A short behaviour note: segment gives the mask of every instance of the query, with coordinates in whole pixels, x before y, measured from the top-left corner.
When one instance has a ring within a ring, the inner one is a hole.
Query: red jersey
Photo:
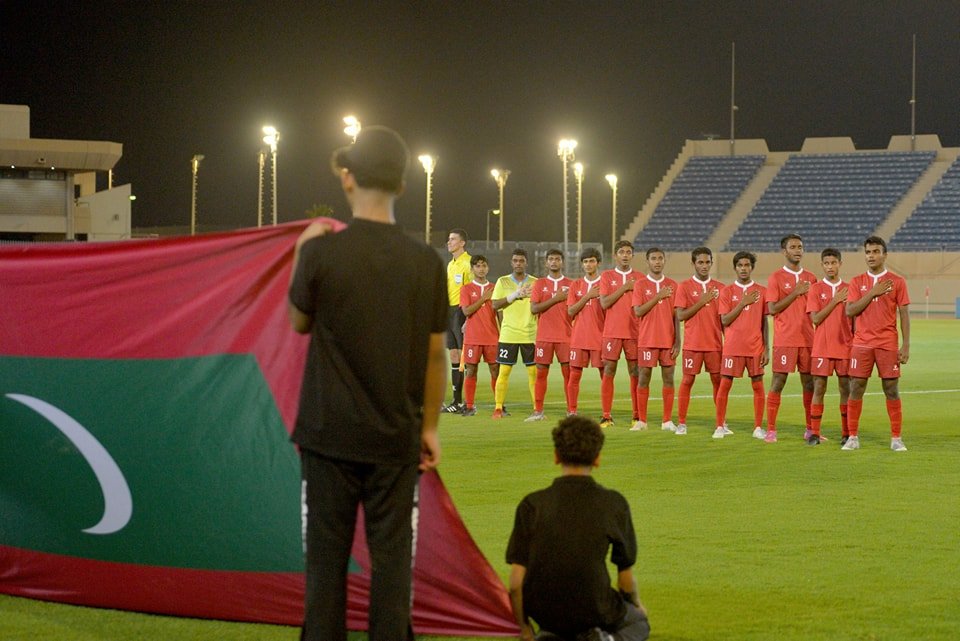
[[[606,309],[604,326],[602,338],[637,339],[637,326],[632,306],[632,299],[631,292],[627,291],[610,307]],[[640,281],[645,275],[633,269],[627,272],[622,272],[617,269],[605,270],[601,275],[600,290],[601,296],[608,296],[617,290],[628,280]]]
[[[475,313],[467,318],[466,327],[464,334],[464,345],[482,346],[497,345],[499,341],[499,327],[496,314],[492,307],[492,300],[487,300]],[[465,314],[468,307],[474,304],[481,298],[488,288],[492,288],[495,284],[488,282],[482,285],[472,281],[462,286],[460,294],[460,305]]]
[[[844,303],[840,303],[831,312],[814,330],[814,338],[811,356],[816,357],[839,359],[845,359],[849,357],[849,351],[852,339],[852,320],[846,316]],[[849,288],[849,284],[842,281],[835,283],[823,279],[812,286],[807,295],[806,309],[808,314],[819,312],[826,307],[840,288],[845,287]]]
[[[674,321],[675,317],[674,305],[678,287],[675,281],[664,276],[658,281],[647,275],[635,284],[632,294],[632,305],[636,307],[642,305],[655,298],[662,288],[669,287],[673,288],[673,294],[666,298],[661,300],[645,315],[637,318],[637,335],[638,347],[657,348],[669,348],[673,346],[676,338]]]
[[[898,308],[910,304],[906,281],[903,277],[885,270],[880,275],[873,275],[868,272],[853,278],[848,289],[848,303],[854,302],[865,296],[878,280],[891,280],[894,284],[890,291],[873,299],[860,315],[856,316],[854,325],[855,329],[852,345],[889,350],[899,350],[899,340],[897,328]]]
[[[757,291],[761,294],[758,302],[745,307],[735,321],[723,329],[723,356],[761,356],[764,347],[762,329],[767,309],[766,289],[752,281],[746,287],[735,281],[721,290],[718,302],[718,315],[727,314],[738,305],[743,296],[752,291]]]
[[[572,331],[570,341],[570,349],[593,350],[601,349],[605,313],[598,297],[588,300],[577,315],[572,320]],[[574,281],[568,293],[566,308],[571,307],[581,300],[588,292],[590,288],[600,282],[600,276],[592,282],[584,277]]]
[[[568,343],[571,335],[571,320],[567,312],[566,306],[563,302],[559,302],[538,315],[536,340],[545,342]],[[568,292],[573,281],[564,275],[558,279],[548,276],[538,279],[534,284],[530,298],[531,304],[543,302],[551,298],[560,291]]]
[[[717,309],[717,301],[710,301],[701,308],[695,314],[684,321],[683,338],[683,349],[694,351],[717,352],[722,350],[722,327]],[[679,284],[674,303],[676,308],[689,308],[698,302],[699,297],[714,289],[721,291],[724,287],[723,283],[712,278],[702,282],[694,276]]]
[[[799,296],[788,307],[775,314],[773,343],[774,347],[811,347],[813,343],[813,325],[806,311],[806,296]],[[812,272],[801,268],[799,272],[795,272],[784,266],[769,276],[766,297],[768,303],[776,303],[790,294],[801,280],[813,284],[817,283],[817,278]]]

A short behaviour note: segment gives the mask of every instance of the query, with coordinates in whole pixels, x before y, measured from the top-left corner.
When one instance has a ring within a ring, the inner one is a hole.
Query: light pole
[[[578,162],[574,164],[574,172],[577,183],[577,248],[578,254],[581,250],[582,242],[582,186],[584,171],[584,167],[582,163]]]
[[[577,145],[577,141],[570,139],[561,139],[558,145],[558,155],[561,159],[563,168],[563,223],[564,227],[563,232],[564,254],[566,254],[568,242],[568,163],[575,159],[574,150]]]
[[[346,135],[351,136],[353,142],[355,143],[358,135],[361,129],[361,123],[354,115],[348,115],[343,118],[343,121],[346,126],[343,131]]]
[[[505,185],[510,174],[510,170],[502,169],[492,169],[491,174],[497,184],[499,193],[499,210],[496,211],[500,215],[499,226],[499,249],[502,250],[504,241],[504,191]],[[488,235],[488,243],[489,241],[489,233]]]
[[[418,157],[422,165],[426,174],[427,179],[426,188],[426,213],[425,236],[425,241],[429,246],[430,242],[432,191],[432,176],[437,160],[429,155],[425,154]]]
[[[265,135],[262,140],[270,147],[272,166],[272,224],[277,225],[277,148],[280,136],[276,128],[268,125],[263,127],[262,131]]]
[[[196,211],[197,189],[197,181],[199,164],[204,159],[203,155],[198,154],[193,156],[191,161],[192,171],[192,184],[191,207],[191,236],[195,235],[196,231]]]
[[[501,214],[501,210],[497,209],[488,209],[486,219],[486,235],[487,247],[489,250],[490,238],[490,227],[489,229],[490,215],[492,214],[496,216]]]
[[[617,203],[617,193],[618,179],[615,174],[608,174],[605,177],[612,190],[612,223],[611,250],[610,248],[611,260],[613,256],[614,246],[616,242],[616,225]]]
[[[258,201],[257,226],[258,228],[262,227],[263,221],[263,190],[264,172],[265,160],[266,152],[262,147],[258,152]]]

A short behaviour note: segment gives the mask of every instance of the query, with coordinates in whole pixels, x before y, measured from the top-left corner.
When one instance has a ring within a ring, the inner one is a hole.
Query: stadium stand
[[[695,156],[690,158],[655,209],[649,221],[635,238],[635,245],[640,252],[647,247],[655,245],[667,250],[688,250],[704,243],[716,226],[753,178],[764,161],[764,155],[741,155],[737,156]]]
[[[846,248],[856,247],[884,221],[894,207],[935,159],[936,153],[931,151],[906,152],[810,154],[792,154],[754,207],[726,245],[727,251],[745,247],[757,250],[779,247],[779,240],[786,233],[795,232],[803,236],[807,247],[818,250],[827,246]]]
[[[898,251],[960,251],[960,163],[956,160],[906,221],[892,237],[890,241],[890,247]]]

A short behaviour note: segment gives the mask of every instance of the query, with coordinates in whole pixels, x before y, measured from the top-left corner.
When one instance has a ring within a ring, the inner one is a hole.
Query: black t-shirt
[[[611,548],[611,561],[620,571],[632,567],[636,560],[636,539],[628,503],[622,495],[599,485],[591,476],[561,476],[550,487],[527,495],[517,507],[514,527],[507,549],[506,562],[526,567],[523,589],[524,611],[545,630],[564,636],[574,636],[592,627],[613,625],[623,618],[627,609],[618,591],[612,588],[606,565],[607,550]]]
[[[290,290],[290,301],[302,312],[314,318],[293,439],[300,446],[330,458],[369,463],[408,464],[419,461],[421,420],[429,335],[446,331],[447,319],[446,279],[442,262],[434,250],[411,238],[397,225],[354,219],[344,231],[309,240],[302,245],[299,262]]]

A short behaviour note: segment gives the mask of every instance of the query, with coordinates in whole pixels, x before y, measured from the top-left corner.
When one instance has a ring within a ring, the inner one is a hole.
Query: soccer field
[[[878,379],[869,381],[861,425],[861,451],[840,452],[836,384],[829,387],[822,431],[830,440],[818,447],[805,446],[798,376],[788,379],[778,423],[780,443],[767,444],[751,438],[752,404],[748,382],[737,380],[731,393],[728,421],[736,435],[715,442],[711,437],[714,424],[708,377],[697,378],[686,437],[660,431],[654,419],[650,432],[628,433],[630,413],[625,366],[618,372],[614,427],[609,429],[596,480],[623,493],[631,504],[641,550],[635,570],[652,625],[652,640],[848,640],[893,639],[954,640],[960,627],[960,532],[960,439],[953,421],[960,407],[960,325],[956,320],[914,320],[911,356],[901,380],[907,453],[890,452],[887,416]],[[559,470],[553,465],[549,429],[564,413],[559,368],[553,368],[546,409],[550,422],[525,424],[530,407],[524,372],[514,372],[507,401],[513,417],[490,421],[491,395],[483,367],[478,392],[481,413],[474,417],[444,416],[441,427],[444,450],[441,474],[470,532],[502,578],[507,576],[504,554],[516,505],[525,493],[549,484]],[[58,605],[0,596],[0,639],[101,640],[296,639],[294,628],[178,619]],[[594,371],[584,375],[580,407],[586,415],[599,416],[599,384]],[[649,416],[660,416],[659,379],[654,375]]]

